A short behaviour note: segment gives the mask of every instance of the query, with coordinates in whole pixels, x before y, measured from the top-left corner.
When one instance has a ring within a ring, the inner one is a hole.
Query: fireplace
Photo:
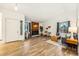
[[[37,22],[32,22],[32,35],[39,35],[39,23]]]

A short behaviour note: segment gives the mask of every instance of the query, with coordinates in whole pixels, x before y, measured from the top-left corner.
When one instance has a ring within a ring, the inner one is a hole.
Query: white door
[[[6,42],[9,42],[18,40],[18,20],[14,19],[6,19]]]

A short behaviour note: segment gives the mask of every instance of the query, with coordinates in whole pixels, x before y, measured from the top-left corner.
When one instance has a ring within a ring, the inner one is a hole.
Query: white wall
[[[2,13],[0,13],[0,40],[2,40]]]
[[[41,23],[43,25],[44,29],[43,33],[45,30],[46,32],[46,28],[47,26],[51,26],[51,27],[48,31],[52,33],[52,34],[56,34],[56,21],[54,20],[48,20]]]

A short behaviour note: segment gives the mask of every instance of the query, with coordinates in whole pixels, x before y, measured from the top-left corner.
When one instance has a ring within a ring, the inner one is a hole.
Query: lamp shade
[[[77,27],[69,27],[68,31],[73,33],[77,33]]]

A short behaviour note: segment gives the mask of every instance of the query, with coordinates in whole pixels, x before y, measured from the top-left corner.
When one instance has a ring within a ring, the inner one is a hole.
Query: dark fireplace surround
[[[39,35],[39,23],[37,22],[32,22],[32,35]]]

